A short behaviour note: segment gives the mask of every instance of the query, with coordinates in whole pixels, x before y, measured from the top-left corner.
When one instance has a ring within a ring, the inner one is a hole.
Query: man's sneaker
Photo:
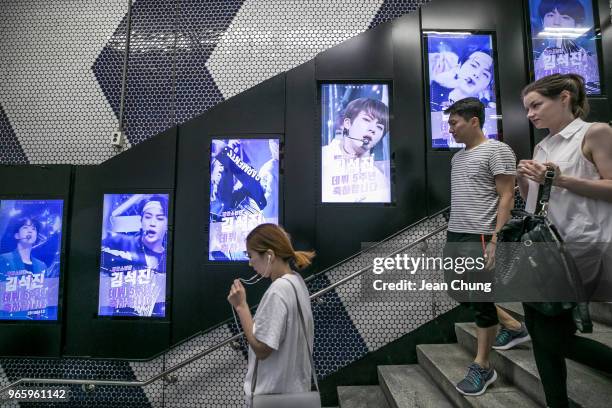
[[[476,363],[471,363],[468,368],[468,372],[465,378],[456,385],[456,389],[462,394],[470,396],[477,396],[483,394],[488,386],[494,382],[497,378],[497,373],[493,368],[485,369]]]
[[[526,342],[530,340],[530,336],[524,324],[525,323],[521,323],[521,328],[517,331],[511,330],[503,326],[501,328],[495,339],[494,343],[492,347],[497,350],[507,350],[519,344]]]

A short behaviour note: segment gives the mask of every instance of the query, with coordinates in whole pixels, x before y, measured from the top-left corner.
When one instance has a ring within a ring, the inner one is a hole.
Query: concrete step
[[[493,351],[490,356],[491,362],[497,371],[510,382],[514,384],[526,394],[543,405],[545,405],[545,397],[531,348],[531,341],[518,346],[513,349],[504,351],[500,350]],[[597,371],[567,359],[568,397],[578,407],[600,408],[609,407],[612,400],[612,378],[604,375]],[[476,354],[477,346],[476,327],[474,323],[457,323],[455,329],[458,341],[472,356]],[[612,333],[594,333],[587,336],[607,336],[607,341],[612,340]]]
[[[453,408],[453,406],[444,395],[425,371],[419,365],[388,365],[384,366],[378,366],[378,373],[379,383],[391,408]]]
[[[589,304],[591,316],[593,320],[612,327],[612,302],[593,302]]]
[[[389,406],[382,390],[379,386],[375,385],[373,386],[341,386],[337,387],[339,406],[341,408],[389,408]]]
[[[431,345],[417,345],[417,355],[419,363],[443,391],[449,400],[457,407],[500,408],[512,407],[533,408],[540,406],[517,388],[506,381],[503,377],[499,376],[496,382],[489,386],[484,394],[479,396],[464,396],[455,389],[455,384],[465,377],[468,365],[473,361],[473,356],[458,344],[431,344]]]
[[[586,334],[578,332],[576,332],[577,335],[597,341],[611,348],[612,348],[612,325],[608,325],[594,320],[593,325],[593,333]],[[521,303],[501,303],[497,305],[500,306],[518,320],[524,321],[524,311]]]

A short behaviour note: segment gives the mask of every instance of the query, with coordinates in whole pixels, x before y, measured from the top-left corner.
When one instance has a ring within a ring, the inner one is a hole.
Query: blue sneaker
[[[492,348],[498,350],[507,350],[519,344],[526,342],[530,340],[530,336],[524,324],[525,323],[521,323],[521,328],[517,331],[511,330],[502,326],[499,332],[496,337]]]
[[[480,366],[476,363],[471,363],[468,368],[468,372],[465,378],[458,383],[457,382],[456,388],[461,394],[469,396],[476,396],[481,395],[486,391],[487,387],[497,379],[497,373],[493,368],[485,369]]]

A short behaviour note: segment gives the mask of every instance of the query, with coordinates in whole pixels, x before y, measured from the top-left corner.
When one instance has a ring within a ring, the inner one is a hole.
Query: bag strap
[[[538,204],[535,213],[536,215],[545,216],[547,215],[548,204],[550,199],[550,195],[555,174],[555,169],[551,166],[547,166],[544,178],[544,183],[539,187],[538,196]]]
[[[316,370],[313,357],[308,339],[305,322],[299,299],[297,290],[294,284],[288,279],[286,279],[291,285],[295,294],[297,304],[298,312],[300,319],[302,330],[304,334],[311,366],[311,374],[314,381],[317,392],[319,392],[318,380],[317,379]]]
[[[311,371],[312,377],[314,381],[317,392],[320,392],[319,389],[315,366],[313,357],[308,339],[305,322],[302,311],[297,290],[294,284],[289,279],[285,279],[290,283],[295,294],[297,307],[302,329],[304,333],[305,338],[307,346],[307,349],[311,366]],[[253,399],[257,381],[258,363],[260,359],[256,358],[254,369],[253,376],[251,383],[251,403]]]

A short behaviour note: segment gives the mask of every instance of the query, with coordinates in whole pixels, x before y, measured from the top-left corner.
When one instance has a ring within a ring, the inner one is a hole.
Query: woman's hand
[[[521,160],[517,167],[517,174],[519,178],[523,177],[533,181],[540,184],[544,184],[545,174],[547,170],[546,165],[538,162],[534,160]],[[559,168],[555,165],[554,165],[557,169]],[[546,164],[552,164],[551,162]]]
[[[549,168],[553,168],[554,172],[553,185],[561,187],[563,183],[564,179],[564,177],[560,168],[557,164],[550,162],[546,162],[543,164]]]
[[[247,307],[246,296],[246,292],[244,287],[241,282],[237,279],[235,279],[230,289],[227,299],[232,306],[237,309],[240,307]]]

